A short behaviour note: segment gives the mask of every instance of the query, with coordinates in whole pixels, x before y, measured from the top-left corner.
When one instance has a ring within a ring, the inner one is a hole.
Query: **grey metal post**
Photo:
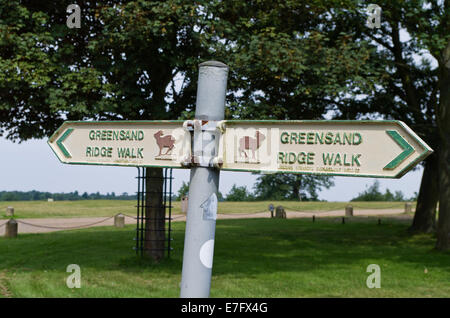
[[[202,205],[211,198],[213,194],[217,195],[219,183],[219,170],[208,167],[192,167],[190,174],[189,196],[186,226],[180,294],[180,298],[200,298],[209,297],[211,280],[216,221],[215,213],[211,216],[204,217]],[[216,61],[208,61],[199,65],[199,71],[195,119],[216,121],[224,119],[224,111],[228,70],[227,65]],[[211,151],[217,153],[216,148]]]

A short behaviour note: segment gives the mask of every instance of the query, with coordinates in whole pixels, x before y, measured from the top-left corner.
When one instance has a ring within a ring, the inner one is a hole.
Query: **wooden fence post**
[[[6,209],[6,216],[9,217],[13,217],[14,215],[14,208],[10,206],[9,205]]]
[[[345,209],[345,216],[348,217],[352,217],[353,215],[353,207],[351,205],[347,205]]]
[[[6,224],[5,227],[5,237],[8,238],[16,238],[18,233],[18,225],[17,221],[11,218]]]
[[[123,214],[119,213],[120,214],[115,215],[114,220],[114,226],[119,228],[123,228],[125,225],[125,218]]]

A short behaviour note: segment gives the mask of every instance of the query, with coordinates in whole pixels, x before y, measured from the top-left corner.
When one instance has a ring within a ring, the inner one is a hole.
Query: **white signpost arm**
[[[195,163],[203,163],[205,158],[211,158],[217,156],[218,139],[216,131],[206,130],[201,132],[197,129],[197,133],[194,137],[193,153],[194,159],[194,165],[191,169],[190,175],[189,196],[184,247],[182,274],[180,290],[180,298],[200,298],[209,297],[212,269],[217,209],[217,196],[220,170],[200,165],[195,166]],[[200,121],[223,121],[228,71],[228,67],[224,64],[213,60],[199,65],[199,72],[195,118]]]

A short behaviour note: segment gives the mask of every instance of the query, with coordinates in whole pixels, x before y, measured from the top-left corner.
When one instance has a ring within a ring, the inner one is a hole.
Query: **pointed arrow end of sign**
[[[75,129],[71,128],[68,128],[56,142],[57,147],[58,147],[66,158],[71,158],[71,155],[67,149],[63,144],[63,143],[72,132]]]
[[[399,155],[386,165],[383,169],[388,170],[392,170],[396,168],[405,160],[412,154],[414,153],[414,148],[395,130],[387,130],[386,133],[401,147],[403,151]]]

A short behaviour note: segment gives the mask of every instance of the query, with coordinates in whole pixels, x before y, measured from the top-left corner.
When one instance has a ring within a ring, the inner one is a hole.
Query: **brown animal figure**
[[[169,135],[163,136],[163,131],[161,130],[154,134],[154,136],[155,138],[159,148],[159,152],[158,156],[160,156],[162,153],[163,148],[168,148],[167,153],[166,151],[165,155],[169,154],[169,153],[174,147],[175,140],[172,135]]]
[[[247,136],[242,137],[239,141],[239,154],[240,156],[243,152],[245,156],[245,158],[249,158],[245,150],[251,150],[252,152],[252,158],[255,159],[255,151],[259,148],[261,144],[265,139],[265,138],[264,134],[263,134],[258,131],[256,131],[255,136],[255,138],[254,138]]]

